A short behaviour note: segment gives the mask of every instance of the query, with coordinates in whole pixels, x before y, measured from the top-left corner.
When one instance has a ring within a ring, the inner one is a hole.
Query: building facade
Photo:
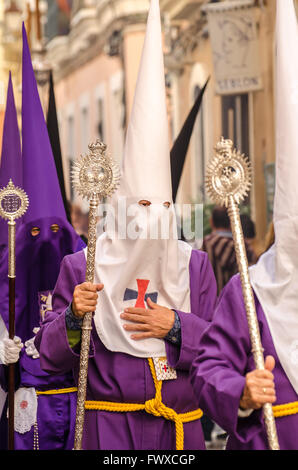
[[[17,110],[20,111],[21,96],[20,83],[21,33],[20,26],[21,10],[17,2],[12,2],[2,1],[0,4],[0,143],[2,147],[2,132],[6,101],[6,96],[9,74],[11,71]]]
[[[0,5],[0,145],[2,140],[2,134],[3,124],[6,102],[6,97],[9,74],[10,71],[14,88],[14,94],[19,121],[21,126],[21,105],[22,97],[21,92],[22,70],[22,22],[24,22],[27,31],[28,39],[33,58],[34,59],[35,52],[41,48],[41,36],[45,26],[47,13],[47,3],[43,0],[38,1],[34,0],[1,0]],[[37,31],[40,30],[40,38]]]

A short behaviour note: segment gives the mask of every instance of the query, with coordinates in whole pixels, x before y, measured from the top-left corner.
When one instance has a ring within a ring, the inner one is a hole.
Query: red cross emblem
[[[138,296],[135,305],[136,308],[146,308],[145,303],[145,294],[148,287],[150,281],[148,280],[137,279],[138,292]]]
[[[145,302],[146,302],[148,297],[150,297],[152,301],[156,303],[157,301],[158,293],[156,292],[146,294],[147,289],[150,282],[149,280],[139,279],[136,280],[138,289],[137,291],[130,289],[126,289],[124,295],[124,301],[129,300],[136,299],[136,302],[134,306],[136,308],[146,308]]]

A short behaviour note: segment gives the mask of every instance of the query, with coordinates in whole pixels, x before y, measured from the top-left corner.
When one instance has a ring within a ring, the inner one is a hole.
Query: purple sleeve
[[[207,254],[196,250],[195,249],[192,253],[189,269],[190,273],[190,287],[191,305],[192,313],[181,312],[176,310],[180,320],[181,328],[181,344],[177,346],[171,343],[166,342],[167,357],[170,365],[176,369],[189,370],[192,363],[198,353],[201,335],[208,325],[212,318],[217,296],[217,290],[215,277]]]
[[[35,345],[39,352],[41,368],[51,374],[59,374],[67,372],[78,366],[79,360],[79,352],[77,352],[69,346],[65,318],[65,313],[72,299],[75,286],[85,281],[79,278],[77,270],[73,269],[71,261],[72,257],[78,255],[71,255],[65,257],[62,262],[58,279],[53,294],[53,311],[48,313],[42,326],[35,339]],[[93,348],[92,339],[91,341],[92,350]]]
[[[251,353],[251,347],[245,310],[239,276],[235,276],[223,290],[212,322],[201,337],[199,354],[193,363],[191,370],[191,380],[201,407],[209,417],[230,434],[234,435],[240,442],[247,442],[256,434],[262,430],[261,419],[261,411],[253,412],[249,418],[238,418],[239,403],[245,384],[245,375],[248,371],[248,360]]]

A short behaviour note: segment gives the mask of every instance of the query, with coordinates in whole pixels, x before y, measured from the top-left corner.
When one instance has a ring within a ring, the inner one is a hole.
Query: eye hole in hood
[[[138,203],[138,204],[143,206],[146,207],[150,206],[152,203],[150,201],[146,200],[140,200]],[[165,201],[163,204],[164,207],[169,208],[171,204],[169,201]]]
[[[32,227],[31,230],[31,235],[34,237],[38,236],[40,233],[40,228],[38,227]]]
[[[147,200],[140,200],[138,203],[138,204],[143,206],[146,207],[150,206],[151,204],[151,202]]]
[[[50,226],[52,232],[56,233],[58,232],[60,228],[58,224],[52,224],[51,227]]]

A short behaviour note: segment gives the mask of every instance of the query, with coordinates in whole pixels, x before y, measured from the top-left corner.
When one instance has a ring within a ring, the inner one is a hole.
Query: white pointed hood
[[[166,355],[164,340],[153,338],[135,341],[131,337],[131,333],[124,330],[120,315],[126,307],[137,307],[147,308],[146,300],[148,293],[153,301],[168,308],[175,308],[186,312],[190,311],[189,276],[190,246],[177,240],[177,225],[173,204],[168,208],[164,207],[164,202],[172,202],[169,142],[161,27],[159,4],[159,0],[151,0],[146,33],[132,111],[126,138],[122,176],[119,189],[112,199],[116,220],[115,232],[108,226],[103,234],[97,240],[96,257],[95,282],[102,282],[106,288],[100,293],[94,319],[98,335],[106,348],[112,351],[125,353],[138,357],[162,357]],[[159,230],[154,232],[164,221],[169,231],[164,238]],[[150,207],[143,207],[138,202],[142,200],[147,200],[152,203]],[[123,232],[123,221],[127,230]],[[123,204],[125,198],[126,212]]]
[[[298,392],[297,356],[298,346],[298,191],[298,85],[298,25],[293,0],[277,0],[276,35],[277,48],[276,61],[276,182],[273,219],[275,234],[275,242],[272,248],[262,256],[257,264],[250,269],[250,274],[252,285],[265,313],[278,357],[294,389]]]
[[[123,172],[121,185],[118,195],[123,193],[126,197],[137,196],[151,200],[158,198],[167,201],[172,201],[169,140],[168,131],[168,122],[166,100],[165,80],[159,0],[152,0],[149,13],[145,38],[131,115],[125,144]]]

